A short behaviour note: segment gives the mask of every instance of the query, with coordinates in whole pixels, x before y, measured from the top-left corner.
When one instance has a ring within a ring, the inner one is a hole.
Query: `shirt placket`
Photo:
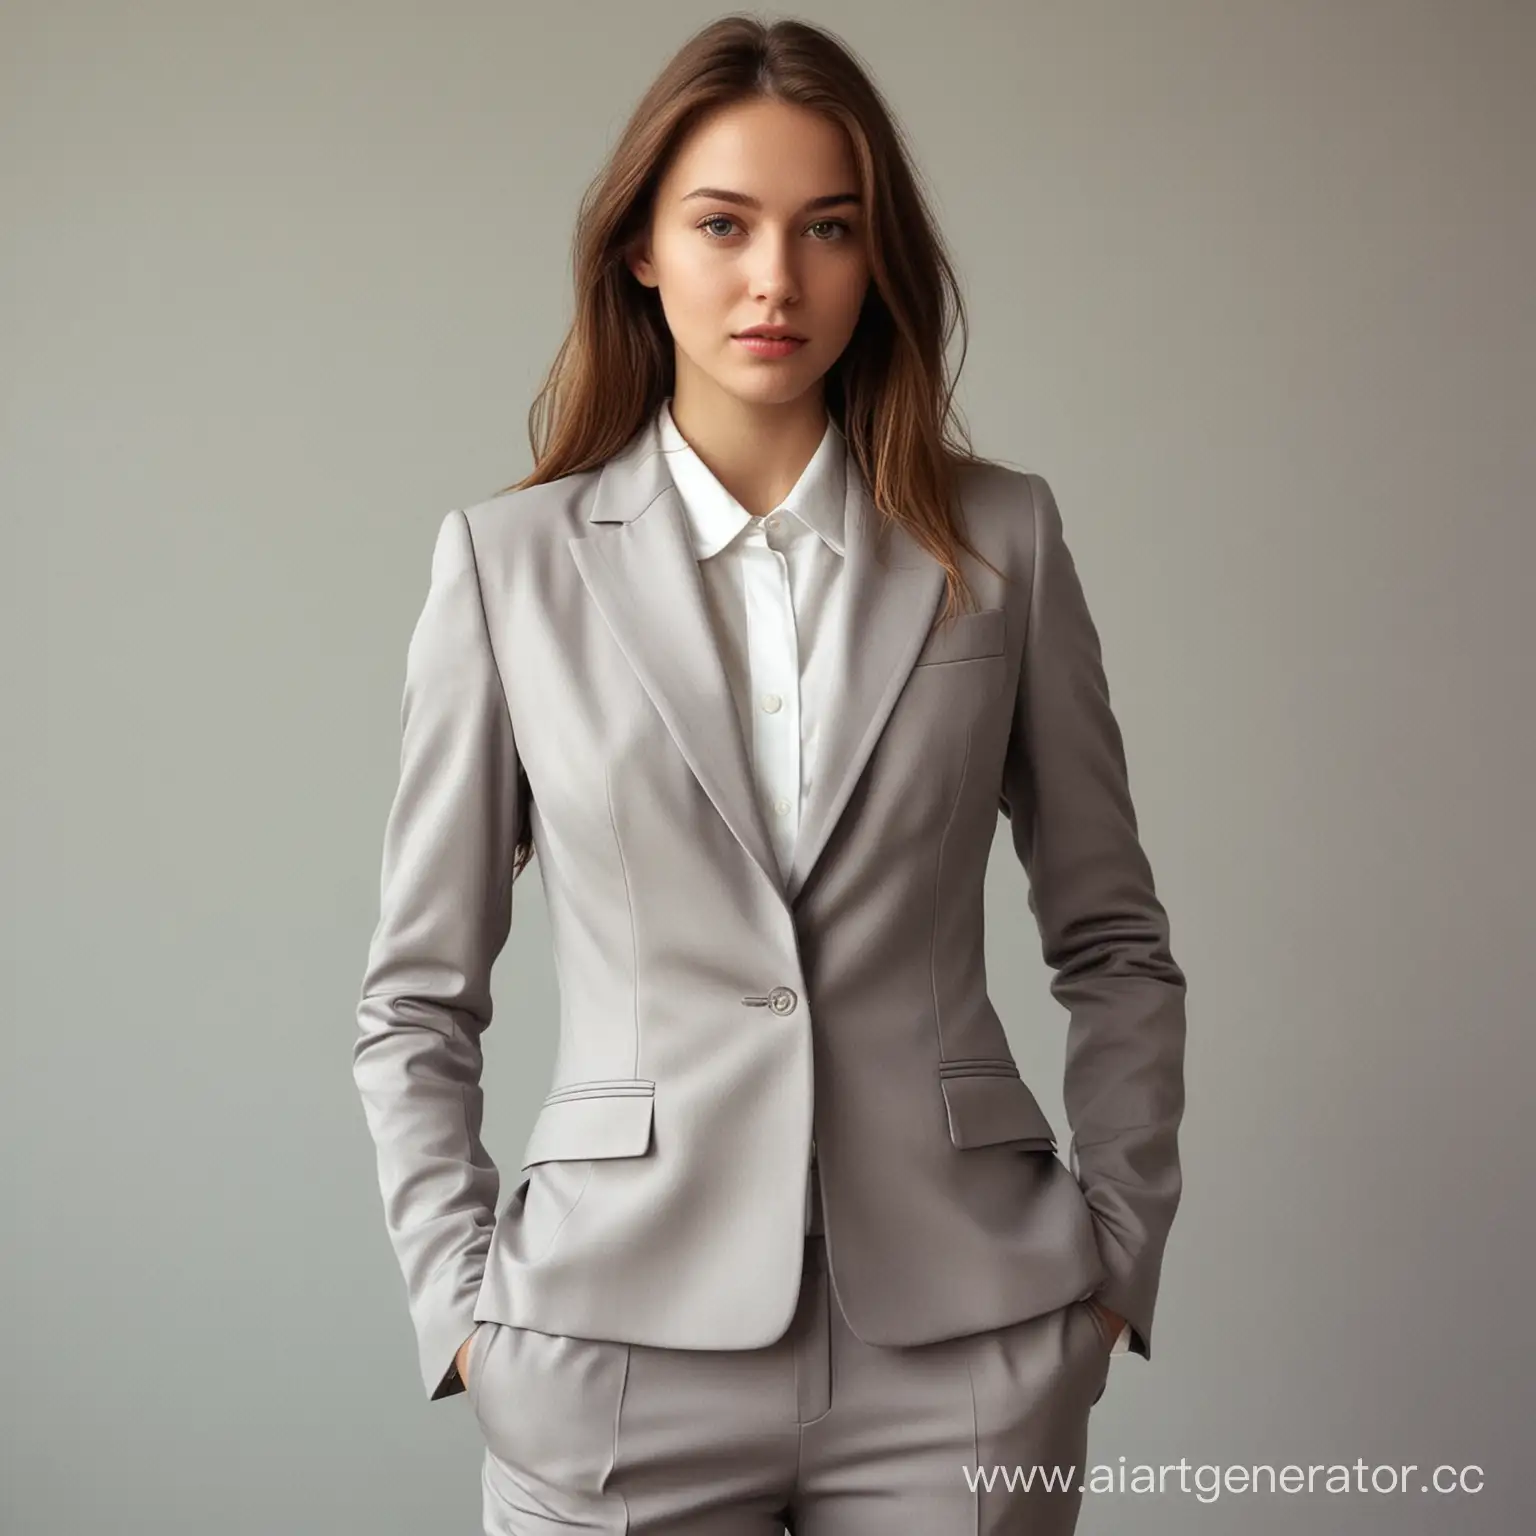
[[[784,554],[774,546],[761,522],[749,530],[744,541],[742,566],[752,727],[752,750],[765,811],[781,872],[786,876],[791,866],[800,813],[800,713],[798,647],[788,566]]]

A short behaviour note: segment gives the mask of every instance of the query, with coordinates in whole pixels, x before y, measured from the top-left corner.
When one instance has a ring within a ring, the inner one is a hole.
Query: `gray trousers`
[[[1103,1391],[1111,1359],[1105,1331],[1083,1301],[999,1329],[916,1347],[866,1346],[849,1331],[831,1285],[819,1215],[813,1208],[797,1311],[787,1332],[769,1347],[738,1351],[691,1351],[554,1335],[492,1322],[481,1323],[471,1343],[468,1398],[486,1442],[481,1481],[486,1536],[541,1536],[573,1530],[645,1536],[888,1536],[895,1531],[937,1536],[1070,1536],[1077,1524],[1090,1411]]]

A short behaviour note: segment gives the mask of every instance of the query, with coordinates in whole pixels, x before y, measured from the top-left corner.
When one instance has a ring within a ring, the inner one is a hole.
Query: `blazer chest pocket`
[[[1027,1150],[1052,1150],[1056,1144],[1055,1134],[1027,1084],[1022,1080],[1015,1063],[1006,1058],[985,1058],[940,1063],[940,1084],[945,1104],[951,1141],[958,1149],[1008,1144]]]
[[[1003,608],[993,608],[958,615],[948,623],[936,623],[915,662],[915,666],[933,666],[1002,657],[1005,650],[1006,620]]]
[[[655,1081],[638,1079],[608,1079],[569,1084],[550,1093],[544,1101],[527,1142],[521,1169],[525,1171],[541,1162],[641,1156],[651,1149]]]

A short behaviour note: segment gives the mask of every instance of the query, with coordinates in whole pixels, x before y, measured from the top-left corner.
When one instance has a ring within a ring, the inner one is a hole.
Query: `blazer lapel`
[[[598,531],[569,541],[581,578],[698,781],[742,847],[782,890],[783,880],[761,810],[732,692],[720,655],[679,495],[666,467],[653,420],[601,469],[589,521]]]
[[[792,867],[785,887],[789,902],[796,900],[826,847],[929,633],[945,591],[945,570],[902,526],[881,520],[850,450],[846,459],[844,600],[833,649],[837,658],[821,748],[802,807]],[[883,550],[877,541],[883,523],[887,537]]]
[[[793,903],[823,853],[933,623],[944,592],[944,569],[900,525],[887,525],[884,549],[878,544],[881,522],[850,452],[846,460],[844,601],[834,647],[837,658],[821,748],[803,806],[788,879],[781,874],[761,808],[746,743],[711,621],[679,494],[664,461],[653,419],[601,469],[589,520],[596,532],[568,541],[584,583],[699,783],[742,847]]]

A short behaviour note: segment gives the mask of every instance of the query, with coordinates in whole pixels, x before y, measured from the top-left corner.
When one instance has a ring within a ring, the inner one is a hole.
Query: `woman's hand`
[[[1117,1313],[1102,1303],[1095,1297],[1088,1297],[1089,1304],[1105,1322],[1107,1339],[1111,1345],[1117,1340],[1126,1320]]]
[[[454,1357],[456,1369],[467,1391],[469,1384],[467,1362],[471,1344],[478,1330],[478,1326],[459,1347]]]

